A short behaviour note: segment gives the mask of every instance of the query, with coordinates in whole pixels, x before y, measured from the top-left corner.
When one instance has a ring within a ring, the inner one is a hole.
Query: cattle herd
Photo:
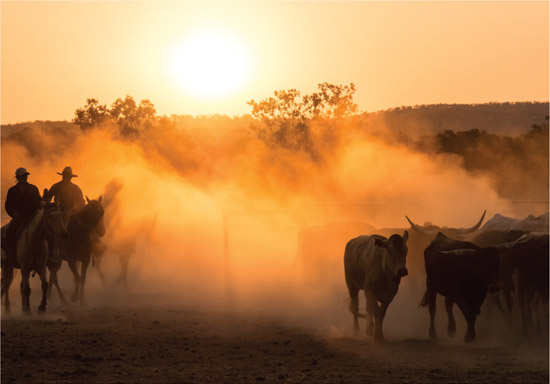
[[[408,231],[400,229],[383,229],[378,232],[388,233],[389,238],[379,235],[362,235],[349,240],[345,248],[344,261],[345,280],[350,298],[350,309],[353,315],[355,332],[359,331],[358,316],[367,319],[367,334],[383,340],[382,323],[387,309],[397,292],[401,278],[408,274],[406,263],[407,253],[417,260],[423,252],[425,279],[425,293],[420,306],[427,306],[430,314],[429,337],[433,339],[437,338],[434,319],[436,311],[436,298],[438,294],[444,297],[445,308],[448,316],[448,336],[453,337],[456,331],[456,325],[452,310],[455,303],[468,323],[464,341],[469,342],[475,339],[475,321],[488,294],[490,299],[505,317],[510,320],[514,311],[514,301],[519,308],[522,334],[526,335],[532,329],[543,332],[548,330],[549,239],[548,228],[548,213],[536,217],[530,216],[522,220],[505,217],[497,214],[481,228],[485,212],[478,223],[469,229],[441,228],[431,225],[419,226],[407,217],[411,226]],[[358,293],[361,289],[365,292],[366,304],[366,315],[358,312]],[[506,308],[501,305],[500,294],[504,297]]]

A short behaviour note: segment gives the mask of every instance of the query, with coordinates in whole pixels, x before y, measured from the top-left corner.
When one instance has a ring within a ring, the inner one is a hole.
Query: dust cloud
[[[79,177],[73,180],[89,198],[105,197],[106,253],[101,261],[107,284],[102,285],[95,267],[89,269],[86,292],[88,305],[164,303],[209,309],[251,312],[274,316],[291,324],[319,329],[331,335],[349,335],[352,321],[346,302],[347,294],[343,276],[343,246],[325,270],[304,270],[297,251],[300,231],[332,223],[362,223],[373,228],[394,228],[401,232],[408,227],[405,214],[421,224],[428,221],[443,226],[470,227],[486,209],[488,219],[495,213],[510,215],[518,212],[493,189],[490,178],[467,173],[456,155],[428,154],[344,127],[336,146],[317,148],[326,155],[321,163],[313,161],[306,154],[268,146],[250,132],[248,119],[205,118],[180,122],[168,118],[152,126],[136,141],[126,141],[116,137],[108,126],[85,133],[41,130],[18,139],[2,138],[2,197],[14,182],[13,173],[18,166],[26,167],[30,171],[29,181],[41,190],[62,179],[56,174],[69,165]],[[428,311],[416,309],[423,292],[421,272],[415,268],[403,281],[398,294],[388,311],[384,327],[387,338],[423,337],[427,335]],[[128,288],[112,284],[120,276],[122,255],[129,257]],[[60,272],[60,285],[69,292],[74,288],[72,278],[65,265]],[[327,248],[334,247],[330,235],[318,240]],[[59,303],[55,292],[50,302]],[[460,335],[461,315],[457,314]],[[2,222],[7,219],[3,210]]]

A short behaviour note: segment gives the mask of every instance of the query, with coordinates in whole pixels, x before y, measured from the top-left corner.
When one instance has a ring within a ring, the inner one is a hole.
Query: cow
[[[501,255],[505,262],[517,270],[517,294],[521,315],[521,323],[522,333],[526,335],[529,328],[534,310],[533,305],[538,299],[542,305],[542,309],[545,319],[545,324],[548,324],[549,276],[549,234],[544,234],[537,233],[525,235],[518,239],[514,244],[506,246]],[[541,322],[538,322],[539,328]]]
[[[462,312],[467,322],[467,331],[464,337],[465,343],[475,340],[475,325],[476,317],[480,312],[480,308],[488,292],[496,292],[499,288],[499,253],[495,247],[480,248],[474,243],[452,239],[439,232],[431,243],[425,250],[424,254],[426,275],[426,292],[420,306],[428,306],[430,315],[429,339],[437,339],[434,321],[436,309],[436,297],[438,293],[445,297],[445,307],[449,318],[448,329],[448,337],[454,337],[456,330],[456,326],[452,311],[452,307],[455,302]]]
[[[370,336],[374,336],[375,340],[383,340],[382,324],[388,307],[398,290],[401,278],[408,274],[406,264],[408,232],[404,231],[403,237],[395,233],[388,238],[380,235],[362,235],[351,240],[346,244],[344,258],[345,279],[350,298],[350,310],[354,317],[354,333],[358,334],[359,328],[358,320],[359,314],[359,301],[358,294],[360,290],[364,290],[366,301],[366,316],[367,324],[366,333]]]
[[[515,286],[513,280],[513,275],[515,268],[509,255],[511,253],[506,250],[506,245],[504,249],[500,249],[500,268],[499,270],[501,291],[506,303],[507,309],[507,314],[508,320],[512,316],[513,304],[512,294],[515,290]],[[486,247],[493,246],[498,248],[502,245],[514,242],[529,232],[522,230],[487,230],[476,235],[471,241],[480,247]],[[494,302],[497,307],[503,314],[505,313],[500,302],[499,293],[491,295]]]

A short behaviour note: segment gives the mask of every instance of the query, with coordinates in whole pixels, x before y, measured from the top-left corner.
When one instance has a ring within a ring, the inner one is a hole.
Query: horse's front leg
[[[42,298],[40,306],[38,308],[38,313],[41,314],[45,313],[46,311],[47,298],[48,288],[49,285],[47,279],[46,272],[46,268],[45,265],[39,273],[39,275],[41,282],[42,294]]]
[[[84,289],[86,278],[86,274],[89,263],[89,260],[86,261],[81,263],[80,285],[80,291],[79,300],[81,305],[85,305],[84,294]]]
[[[55,266],[57,267],[48,268],[50,271],[50,276],[49,281],[47,298],[51,300],[51,291],[53,287],[54,286],[55,286],[59,295],[60,301],[65,305],[66,301],[62,291],[59,285],[57,271],[58,273],[59,267]]]
[[[14,273],[14,269],[11,267],[2,266],[1,289],[1,296],[5,296],[5,300],[4,304],[6,313],[10,313],[11,307],[9,297],[9,289],[11,284],[13,280]]]
[[[75,283],[75,287],[72,295],[71,296],[71,301],[75,303],[78,299],[79,288],[80,284],[80,280],[81,280],[77,270],[76,261],[72,260],[68,262],[69,267],[73,274]]]
[[[21,268],[21,273],[22,277],[20,285],[21,292],[22,306],[23,313],[27,315],[31,315],[32,313],[30,307],[30,296],[31,290],[29,282],[30,275],[30,271],[25,268]]]

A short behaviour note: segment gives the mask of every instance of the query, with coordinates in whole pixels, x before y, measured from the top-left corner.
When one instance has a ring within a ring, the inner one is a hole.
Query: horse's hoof
[[[24,315],[27,316],[31,316],[32,314],[31,310],[29,309],[24,309],[23,312]]]
[[[467,343],[471,342],[475,340],[475,334],[470,333],[466,333],[465,337],[464,338],[464,342]]]
[[[46,306],[40,305],[38,308],[38,314],[41,315],[45,314],[46,310]]]

